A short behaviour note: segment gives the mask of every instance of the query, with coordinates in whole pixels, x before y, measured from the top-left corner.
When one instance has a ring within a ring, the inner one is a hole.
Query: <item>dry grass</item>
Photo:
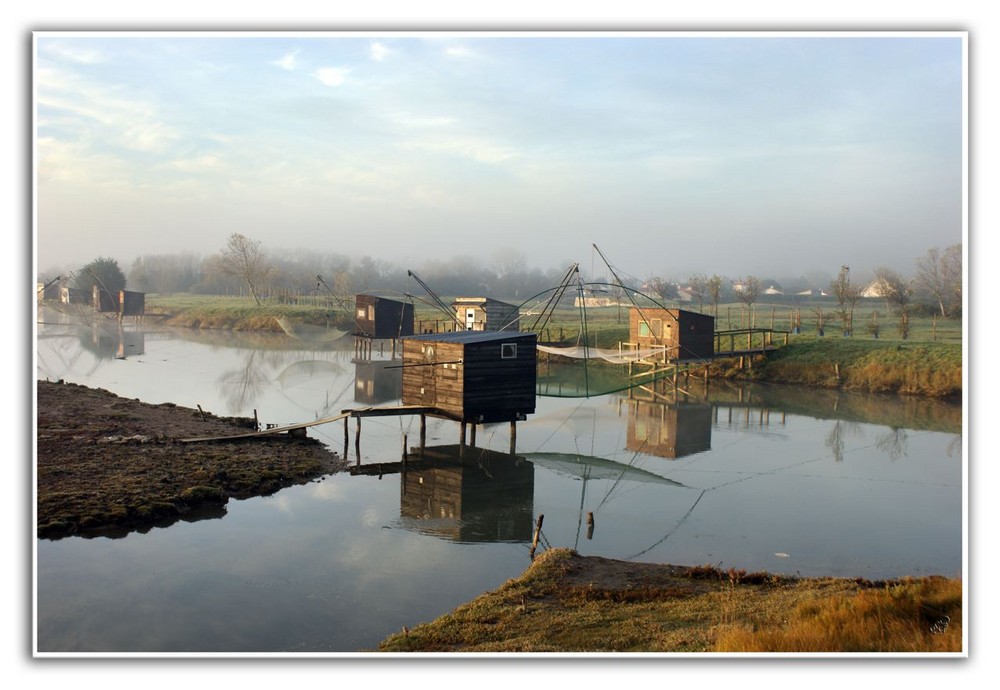
[[[579,555],[563,548],[543,553],[523,575],[432,622],[406,630],[383,641],[380,652],[507,652],[534,653],[607,652],[638,653],[742,652],[962,652],[961,581],[939,578],[873,583],[842,579],[792,579],[762,573],[630,563]]]

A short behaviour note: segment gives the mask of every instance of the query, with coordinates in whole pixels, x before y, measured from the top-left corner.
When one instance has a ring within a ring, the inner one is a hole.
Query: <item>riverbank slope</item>
[[[817,653],[962,653],[962,581],[935,577],[877,582],[828,578],[793,578],[731,570],[625,562],[578,554],[565,548],[543,552],[522,575],[429,623],[407,628],[383,641],[378,651],[390,653]]]
[[[37,444],[36,475],[37,535],[46,539],[72,535],[93,536],[120,536],[185,519],[190,520],[224,515],[227,499],[271,494],[283,487],[306,482],[344,467],[342,460],[315,439],[280,436],[229,442],[181,443],[179,439],[234,435],[256,430],[254,420],[246,418],[227,418],[170,404],[153,405],[120,397],[109,392],[69,383],[38,381],[37,386]]]

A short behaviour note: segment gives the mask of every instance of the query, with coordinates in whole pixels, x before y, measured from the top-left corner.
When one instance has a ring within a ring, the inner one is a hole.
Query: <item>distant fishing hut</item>
[[[92,286],[92,295],[91,304],[94,310],[98,312],[117,312],[119,307],[118,302],[119,295],[110,292],[96,284]]]
[[[424,334],[402,338],[402,404],[432,408],[435,413],[462,422],[462,440],[464,444],[467,423],[472,423],[472,445],[475,445],[476,424],[511,422],[511,447],[513,452],[516,435],[516,423],[535,411],[536,389],[536,335],[532,333],[481,331],[457,331],[448,333]]]
[[[629,337],[630,343],[641,350],[662,348],[662,354],[657,358],[663,361],[695,361],[712,359],[714,355],[714,339],[715,317],[682,309],[640,308],[633,306],[630,310],[630,320]]]
[[[370,359],[373,340],[391,340],[391,357],[395,360],[397,349],[397,340],[414,334],[414,309],[412,304],[368,294],[357,294],[356,299],[355,321],[357,328],[355,335],[355,354],[358,359]]]
[[[518,308],[514,305],[510,304],[488,297],[457,297],[452,304],[458,321],[465,325],[467,331],[512,331],[516,332],[520,329]]]
[[[120,305],[119,315],[123,317],[133,316],[138,317],[144,315],[145,301],[145,293],[125,290],[121,290],[119,294],[119,307]]]

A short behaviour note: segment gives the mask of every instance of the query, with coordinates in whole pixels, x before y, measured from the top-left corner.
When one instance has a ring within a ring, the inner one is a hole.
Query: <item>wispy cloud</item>
[[[45,51],[48,56],[72,62],[84,64],[96,64],[105,62],[107,59],[103,52],[93,49],[85,49],[78,46],[72,46],[57,42],[45,44]]]
[[[341,67],[327,67],[316,70],[315,75],[320,82],[327,86],[342,86],[345,82],[349,69]]]
[[[295,49],[296,50],[291,50],[278,59],[270,62],[270,64],[275,65],[289,71],[293,71],[296,67],[299,50]]]
[[[370,46],[370,56],[372,60],[380,62],[386,59],[392,51],[383,43],[375,41]]]

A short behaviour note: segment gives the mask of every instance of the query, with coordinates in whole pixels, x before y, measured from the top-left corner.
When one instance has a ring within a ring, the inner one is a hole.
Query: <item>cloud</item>
[[[389,48],[385,44],[375,41],[370,46],[370,56],[372,60],[379,62],[383,61],[391,52]]]
[[[50,56],[77,63],[86,64],[95,64],[105,62],[107,58],[104,54],[99,51],[91,49],[89,50],[74,46],[70,46],[62,43],[48,43],[45,47],[45,52]]]
[[[300,51],[296,49],[288,52],[280,58],[269,63],[278,66],[288,71],[293,71],[297,65],[297,56]]]
[[[327,86],[342,86],[345,82],[348,68],[336,67],[326,67],[318,69],[315,73],[316,78],[322,83]]]

